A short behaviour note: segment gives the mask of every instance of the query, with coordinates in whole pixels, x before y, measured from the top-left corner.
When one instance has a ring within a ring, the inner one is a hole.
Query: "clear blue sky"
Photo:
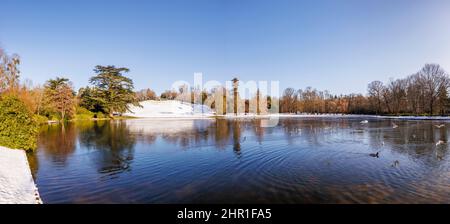
[[[368,82],[375,80],[387,81],[391,77],[403,77],[417,71],[426,63],[439,63],[450,72],[450,1],[416,0],[351,0],[317,1],[208,0],[122,1],[107,0],[99,1],[48,1],[2,0],[0,4],[0,45],[10,53],[18,53],[22,58],[22,78],[31,79],[36,84],[43,84],[47,79],[57,76],[65,76],[71,79],[77,88],[87,85],[95,65],[113,65],[129,67],[137,89],[149,87],[159,92],[169,88],[175,80],[192,81],[194,72],[203,72],[205,79],[224,81],[236,76],[243,80],[279,80],[282,88],[290,87],[301,88],[311,86],[321,89],[327,89],[336,94],[355,92],[365,93]]]

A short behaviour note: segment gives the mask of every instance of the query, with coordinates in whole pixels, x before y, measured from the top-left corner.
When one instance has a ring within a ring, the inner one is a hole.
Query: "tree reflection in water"
[[[112,121],[103,121],[68,123],[61,125],[51,125],[42,127],[39,142],[39,150],[43,151],[46,156],[56,163],[64,164],[69,156],[76,150],[76,143],[78,138],[80,146],[92,150],[98,150],[96,156],[99,172],[116,172],[130,169],[130,165],[134,156],[134,146],[138,140],[142,140],[148,145],[154,144],[159,137],[169,143],[178,146],[182,149],[186,149],[212,145],[221,151],[230,147],[239,158],[245,150],[242,146],[245,142],[251,140],[261,145],[272,140],[270,136],[275,130],[282,130],[285,138],[289,145],[295,144],[300,138],[307,141],[311,146],[318,146],[329,135],[349,129],[352,135],[355,135],[355,143],[360,139],[367,138],[371,147],[378,148],[382,145],[389,146],[394,151],[418,158],[431,155],[429,150],[435,150],[437,157],[442,158],[446,156],[447,151],[445,146],[429,148],[429,144],[434,144],[439,140],[448,142],[448,131],[446,127],[438,129],[433,122],[425,125],[423,121],[405,122],[397,129],[389,128],[391,121],[387,120],[378,121],[376,127],[366,126],[361,126],[347,119],[330,120],[326,119],[281,119],[278,127],[272,128],[265,128],[261,127],[262,119],[219,119],[212,121],[196,120],[180,122],[175,120],[163,122],[167,125],[177,125],[181,128],[174,131],[167,131],[167,129],[155,129],[151,121],[143,124],[150,129],[136,129],[136,124],[142,122]],[[34,154],[30,154],[29,159],[33,171],[38,169],[38,162]],[[242,136],[245,131],[252,134],[248,136]]]
[[[57,193],[63,191],[61,179],[66,180],[67,186],[79,184],[79,192],[74,192],[73,198],[90,193],[90,198],[83,198],[83,201],[96,201],[105,198],[123,200],[134,195],[137,202],[151,202],[155,200],[162,202],[194,202],[199,194],[208,195],[202,198],[207,202],[216,196],[216,200],[257,202],[270,198],[271,202],[361,202],[374,201],[378,202],[421,201],[427,202],[425,195],[433,201],[446,201],[439,196],[449,192],[445,185],[450,179],[447,171],[450,159],[448,153],[449,144],[435,145],[439,141],[448,142],[448,128],[435,128],[437,122],[423,121],[394,121],[400,127],[393,129],[390,120],[371,120],[365,125],[357,119],[304,118],[300,119],[282,118],[278,126],[271,128],[262,128],[263,119],[230,119],[209,120],[138,120],[81,122],[43,127],[40,135],[38,152],[29,155],[30,166],[37,181],[55,192],[49,190],[45,196],[61,200]],[[191,194],[180,194],[179,198],[174,198],[174,193],[187,186]],[[124,198],[118,199],[107,191],[123,192]],[[105,189],[103,196],[94,194],[97,189]],[[372,158],[369,153],[380,152],[380,158]],[[235,191],[235,183],[240,183],[243,191]],[[42,175],[43,170],[54,173],[50,175]],[[407,192],[415,192],[413,197]],[[318,186],[323,191],[317,192]],[[248,194],[250,187],[253,194]]]
[[[241,121],[237,120],[239,119],[235,119],[232,121],[233,139],[233,151],[235,152],[236,156],[240,157],[241,155],[241,132],[242,134],[241,125]]]
[[[78,123],[79,131],[79,140],[80,146],[90,150],[95,150],[95,156],[90,157],[94,159],[100,173],[112,173],[121,172],[131,169],[130,165],[133,159],[134,147],[136,141],[134,136],[130,134],[129,130],[125,122],[117,121],[97,121],[93,122],[84,122]]]
[[[43,150],[46,156],[50,157],[55,163],[66,163],[68,157],[73,154],[76,149],[77,131],[76,125],[72,123],[64,123],[66,124],[61,124],[45,126],[41,127],[40,136],[39,141],[38,139],[39,150]]]

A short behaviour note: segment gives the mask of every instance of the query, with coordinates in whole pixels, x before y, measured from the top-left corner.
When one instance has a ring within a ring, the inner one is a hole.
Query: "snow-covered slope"
[[[213,115],[212,110],[207,106],[187,103],[183,103],[179,101],[172,100],[164,101],[146,101],[140,102],[142,107],[131,106],[130,108],[131,112],[126,113],[122,115],[142,118],[165,117],[194,117],[209,116]]]

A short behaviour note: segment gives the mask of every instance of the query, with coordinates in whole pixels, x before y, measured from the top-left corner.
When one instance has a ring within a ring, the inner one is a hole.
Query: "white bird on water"
[[[398,128],[398,125],[394,123],[392,123],[392,128],[395,128],[393,129]]]
[[[436,146],[442,145],[447,143],[444,141],[440,140],[436,143]]]
[[[368,120],[363,120],[365,121],[362,121],[359,123],[363,124],[367,124],[368,122]]]
[[[446,126],[443,124],[439,124],[441,125],[433,125],[437,128],[442,128]]]
[[[394,167],[396,167],[401,163],[397,160],[395,160],[391,166]]]

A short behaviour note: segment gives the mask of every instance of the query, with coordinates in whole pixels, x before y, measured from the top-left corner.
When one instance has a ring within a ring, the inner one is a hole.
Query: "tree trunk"
[[[257,108],[256,109],[257,115],[260,115],[260,100],[259,89],[257,92],[257,97],[256,101],[258,102],[256,102]]]
[[[237,115],[238,113],[238,95],[237,90],[238,89],[234,88],[234,114]]]

